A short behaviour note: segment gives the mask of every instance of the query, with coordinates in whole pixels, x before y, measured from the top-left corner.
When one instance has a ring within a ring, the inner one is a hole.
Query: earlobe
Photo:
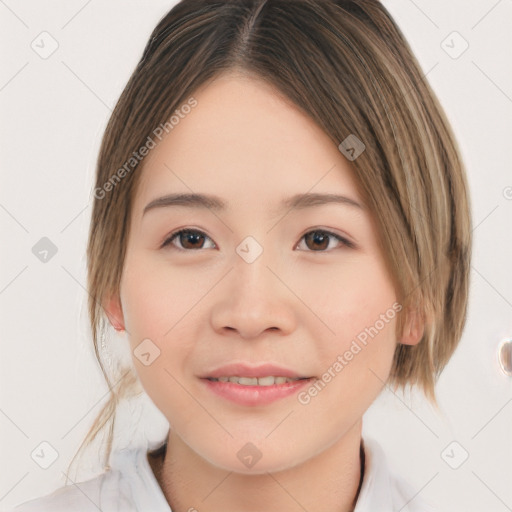
[[[407,314],[406,322],[404,326],[403,333],[401,339],[399,340],[401,344],[410,345],[415,345],[419,343],[423,336],[424,332],[424,327],[425,323],[422,316],[418,310],[410,310]]]
[[[109,321],[116,331],[121,331],[125,330],[123,313],[119,297],[115,296],[110,296],[106,301],[104,305],[104,309]]]

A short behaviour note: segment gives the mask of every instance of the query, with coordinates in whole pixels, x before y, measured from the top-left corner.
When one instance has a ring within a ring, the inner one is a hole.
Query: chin
[[[289,469],[301,463],[306,456],[297,452],[296,448],[290,449],[282,446],[272,445],[267,439],[266,442],[250,441],[242,442],[234,438],[220,442],[218,439],[203,447],[204,451],[200,449],[196,451],[198,455],[212,465],[223,470],[245,475],[263,475],[269,472],[273,473]],[[212,446],[218,447],[219,451],[211,451]],[[251,436],[243,436],[247,439]]]

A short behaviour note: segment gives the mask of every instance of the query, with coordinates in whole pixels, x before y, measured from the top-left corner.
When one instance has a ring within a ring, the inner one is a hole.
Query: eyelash
[[[160,248],[162,249],[167,248],[171,249],[172,242],[182,234],[184,233],[191,234],[200,234],[211,240],[203,231],[186,228],[177,231],[171,234],[163,243]],[[311,233],[320,233],[331,236],[340,242],[344,246],[348,248],[355,248],[355,244],[343,237],[331,231],[323,229],[314,229],[305,233],[301,238],[299,242],[303,240],[305,236]],[[172,248],[173,249],[183,252],[194,252],[203,250],[202,248],[196,249],[187,249],[174,246]],[[316,251],[308,250],[305,252],[329,252],[334,249],[322,250]]]

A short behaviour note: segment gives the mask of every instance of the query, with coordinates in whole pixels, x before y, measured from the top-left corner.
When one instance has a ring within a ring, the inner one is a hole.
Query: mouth
[[[272,376],[257,377],[235,376],[221,376],[217,378],[213,377],[207,377],[206,379],[212,382],[222,382],[226,383],[228,382],[245,386],[258,386],[265,387],[290,383],[305,380],[311,380],[307,377],[303,377],[291,378],[283,376]]]
[[[307,378],[304,373],[298,372],[286,367],[269,362],[261,363],[258,366],[248,362],[233,362],[210,370],[201,375],[200,378],[213,379],[222,382],[235,382],[244,385],[270,385],[283,383]],[[257,378],[257,382],[253,381]]]
[[[215,377],[200,378],[205,385],[205,389],[216,397],[222,399],[225,403],[229,402],[238,406],[249,407],[262,407],[297,394],[302,389],[310,384],[314,377],[299,377],[293,378],[281,376],[246,377],[244,376],[221,376]]]
[[[289,368],[269,362],[260,364],[256,366],[248,362],[235,362],[212,369],[199,377],[205,385],[206,390],[214,395],[232,403],[243,406],[263,406],[284,398],[292,396],[312,381],[315,377],[304,377],[305,373],[300,373]]]

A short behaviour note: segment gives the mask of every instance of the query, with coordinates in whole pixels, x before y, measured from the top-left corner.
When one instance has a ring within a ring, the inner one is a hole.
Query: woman
[[[471,246],[471,225],[464,168],[448,121],[401,32],[385,8],[377,1],[240,1],[182,0],[160,21],[117,104],[104,135],[98,162],[88,249],[89,309],[97,357],[111,390],[111,399],[90,429],[86,445],[114,418],[118,401],[143,389],[169,421],[169,434],[156,450],[111,450],[112,429],[106,454],[106,471],[96,478],[21,505],[15,510],[145,510],[169,512],[233,510],[422,511],[434,510],[405,480],[389,471],[383,451],[374,440],[361,438],[363,415],[387,382],[399,387],[418,385],[435,404],[434,384],[460,340],[466,314]],[[98,341],[106,320],[127,337],[133,356],[133,368],[119,367],[116,376],[105,372]]]

